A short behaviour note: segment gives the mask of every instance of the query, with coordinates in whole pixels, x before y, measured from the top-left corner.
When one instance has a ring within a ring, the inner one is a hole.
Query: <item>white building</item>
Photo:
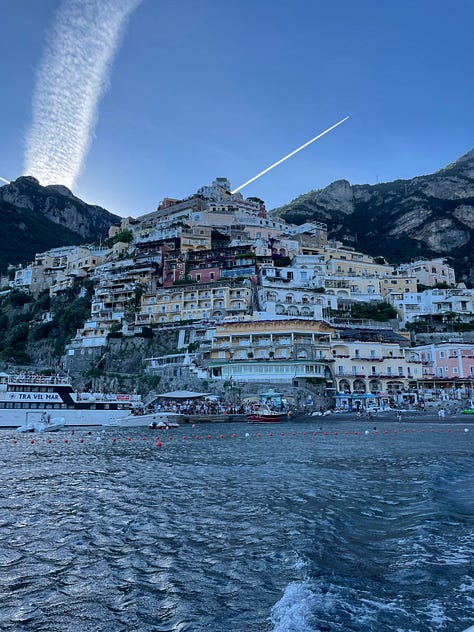
[[[398,293],[388,294],[385,299],[392,304],[397,310],[402,324],[411,323],[423,318],[437,315],[454,317],[464,322],[468,322],[474,319],[474,290],[466,289],[433,289],[420,292]]]
[[[448,265],[444,259],[440,258],[429,260],[421,259],[410,263],[402,264],[398,267],[398,272],[403,276],[416,276],[417,283],[428,286],[434,286],[438,284],[445,283],[448,285],[455,285],[455,273],[453,268]]]

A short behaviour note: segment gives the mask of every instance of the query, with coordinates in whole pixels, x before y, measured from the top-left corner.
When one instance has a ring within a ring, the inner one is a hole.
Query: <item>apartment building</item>
[[[402,324],[411,323],[415,322],[420,319],[435,316],[454,318],[462,322],[469,322],[474,320],[474,290],[466,289],[432,289],[421,292],[393,293],[386,295],[386,300],[396,308]]]
[[[309,320],[256,320],[244,322],[227,322],[216,326],[215,337],[210,353],[209,375],[212,379],[231,380],[238,382],[297,383],[299,379],[315,378],[325,385],[332,386],[332,376],[330,368],[333,360],[330,352],[332,329],[326,322]]]
[[[446,263],[446,259],[436,258],[429,260],[422,259],[409,263],[403,264],[398,267],[398,272],[403,276],[415,276],[418,284],[420,284],[432,287],[438,284],[446,284],[454,287],[456,282],[454,269]]]
[[[252,288],[238,283],[231,283],[223,281],[210,284],[193,284],[181,285],[170,288],[158,288],[152,293],[145,293],[142,297],[140,309],[136,316],[136,325],[154,325],[181,321],[214,320],[222,320],[226,318],[240,318],[250,313],[252,305]]]

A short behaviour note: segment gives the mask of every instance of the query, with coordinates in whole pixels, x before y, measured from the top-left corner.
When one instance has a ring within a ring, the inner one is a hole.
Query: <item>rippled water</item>
[[[460,632],[474,623],[474,427],[467,424],[448,426],[378,424],[350,421],[339,425],[291,422],[271,427],[228,424],[181,428],[175,435],[161,434],[161,448],[149,430],[68,431],[52,436],[17,436],[2,430],[0,436],[1,497],[0,506],[0,629],[7,631],[125,631],[294,632],[327,631],[421,632],[442,630]]]

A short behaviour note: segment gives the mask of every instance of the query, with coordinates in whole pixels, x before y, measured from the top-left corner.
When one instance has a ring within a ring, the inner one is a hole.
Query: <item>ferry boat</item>
[[[40,413],[45,412],[53,417],[63,417],[65,426],[92,426],[107,425],[118,419],[132,418],[134,409],[141,406],[141,396],[133,394],[109,394],[82,392],[75,391],[68,376],[52,376],[24,373],[14,374],[0,373],[0,427],[7,428],[16,428],[25,424],[29,413],[33,411]]]

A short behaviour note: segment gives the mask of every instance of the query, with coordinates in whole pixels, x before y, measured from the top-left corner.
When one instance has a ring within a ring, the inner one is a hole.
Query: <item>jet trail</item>
[[[235,189],[231,191],[231,195],[237,192],[249,184],[253,182],[300,151],[320,138],[347,120],[350,116],[347,116],[329,128],[307,142],[287,155],[271,165],[264,170]]]
[[[1,177],[0,176],[0,181],[2,181],[6,183],[6,184],[10,184],[10,181],[7,180]]]
[[[25,173],[36,177],[44,184],[62,184],[72,189],[90,146],[97,117],[98,104],[107,87],[111,63],[130,15],[142,0],[63,0],[48,37],[44,54],[37,72],[32,107],[32,122],[26,138],[25,163]]]

